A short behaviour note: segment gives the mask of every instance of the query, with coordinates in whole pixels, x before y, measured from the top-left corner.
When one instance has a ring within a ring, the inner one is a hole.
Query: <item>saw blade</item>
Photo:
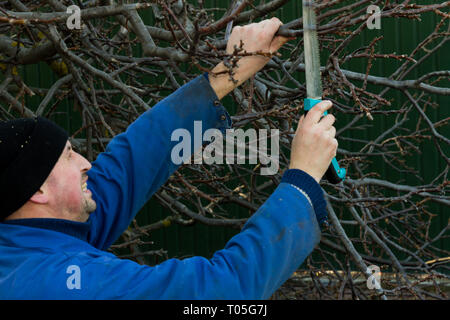
[[[314,9],[315,5],[313,0],[303,0],[303,19],[304,41],[305,71],[306,78],[307,96],[308,98],[317,99],[322,99],[322,88],[320,70],[320,59],[318,38],[317,34],[316,15]]]

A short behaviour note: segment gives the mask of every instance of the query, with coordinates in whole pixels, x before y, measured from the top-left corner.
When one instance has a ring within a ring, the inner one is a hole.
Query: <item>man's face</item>
[[[82,222],[87,221],[89,214],[96,209],[96,203],[92,198],[92,193],[87,188],[87,176],[86,172],[92,167],[89,161],[79,154],[72,150],[70,142],[68,141],[64,150],[55,166],[44,184],[49,196],[49,205],[57,212],[61,219],[65,219]]]

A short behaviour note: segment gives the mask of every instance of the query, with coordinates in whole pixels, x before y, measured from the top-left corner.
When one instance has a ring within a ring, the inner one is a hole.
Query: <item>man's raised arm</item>
[[[176,129],[186,130],[192,138],[196,134],[194,123],[200,121],[202,125],[201,137],[207,129],[217,128],[223,131],[231,126],[231,120],[224,107],[220,104],[220,99],[257,72],[270,60],[269,55],[276,52],[288,39],[274,36],[281,24],[277,17],[262,22],[234,28],[227,45],[227,52],[231,53],[243,43],[242,49],[249,53],[261,53],[266,55],[253,55],[242,57],[233,71],[233,77],[235,81],[231,81],[225,65],[221,63],[214,68],[208,77],[201,75],[183,86],[142,115],[123,133],[115,137],[108,145],[106,151],[99,156],[88,173],[88,186],[97,204],[97,210],[90,215],[91,230],[89,242],[98,248],[107,249],[128,226],[139,210],[179,166],[170,156],[176,143],[172,136]],[[189,158],[197,146],[190,140],[191,152],[183,154],[183,159]]]

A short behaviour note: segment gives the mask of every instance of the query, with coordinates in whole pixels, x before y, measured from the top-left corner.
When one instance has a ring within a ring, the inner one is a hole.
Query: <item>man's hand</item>
[[[259,52],[271,55],[277,52],[280,47],[291,39],[279,36],[274,37],[282,23],[278,18],[274,18],[266,20],[241,27],[241,26],[234,27],[227,44],[226,53],[233,54],[235,45],[239,48],[242,40],[243,44],[242,49],[249,53],[255,53]],[[233,70],[234,74],[233,77],[238,82],[233,84],[228,73],[216,75],[218,73],[229,70],[223,63],[218,64],[209,75],[210,83],[220,100],[235,88],[251,77],[264,67],[270,60],[269,56],[256,55],[252,56],[240,57],[237,68]]]
[[[336,155],[338,143],[335,138],[336,130],[333,126],[335,119],[334,115],[329,114],[321,119],[324,112],[333,106],[330,101],[326,100],[319,103],[310,110],[306,116],[303,115],[300,119],[296,133],[292,143],[290,169],[298,169],[302,170],[310,175],[319,183],[329,166],[332,160]]]

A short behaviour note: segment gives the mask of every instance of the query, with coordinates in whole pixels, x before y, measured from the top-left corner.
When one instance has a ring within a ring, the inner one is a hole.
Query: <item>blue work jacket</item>
[[[282,182],[268,199],[246,223],[240,233],[230,239],[224,249],[216,252],[211,259],[196,257],[181,259],[170,259],[156,266],[140,265],[132,261],[119,258],[105,250],[116,241],[138,212],[158,189],[178,167],[171,160],[171,150],[178,141],[171,141],[171,134],[176,129],[185,127],[194,137],[194,121],[202,121],[202,129],[217,128],[223,131],[231,125],[230,117],[220,102],[205,76],[201,75],[185,85],[144,113],[122,133],[118,135],[109,143],[105,152],[99,155],[88,172],[88,185],[98,206],[84,225],[88,227],[85,241],[68,233],[17,224],[0,223],[0,299],[267,299],[286,281],[312,251],[321,236],[314,208],[314,202],[323,201],[323,195],[315,196],[311,190],[320,190],[319,184],[311,187]]]

